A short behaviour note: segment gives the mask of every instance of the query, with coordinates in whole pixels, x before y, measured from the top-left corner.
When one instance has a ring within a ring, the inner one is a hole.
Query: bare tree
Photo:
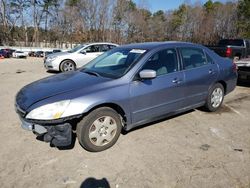
[[[0,0],[0,43],[9,44],[14,44],[15,41],[25,41],[25,46],[30,42],[37,47],[41,41],[49,42],[55,45],[65,43],[69,43],[72,48],[74,43],[78,43],[100,41],[108,41],[122,44],[126,43],[152,41],[177,40],[194,42],[204,44],[214,44],[221,38],[228,38],[249,36],[249,0],[239,0],[239,2],[232,2],[222,3],[215,1],[209,0],[204,4],[199,0],[193,5],[190,0],[187,0],[175,10],[166,11],[160,10],[153,13],[149,10],[146,0],[141,0],[138,6],[133,0],[65,0],[61,1],[57,0]]]

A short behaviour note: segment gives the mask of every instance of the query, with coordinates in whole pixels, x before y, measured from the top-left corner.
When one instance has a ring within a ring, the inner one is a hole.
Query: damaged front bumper
[[[72,128],[71,124],[67,123],[55,124],[47,125],[43,125],[37,124],[30,122],[27,121],[21,117],[20,117],[22,124],[21,123],[22,128],[26,130],[31,131],[40,137],[40,141],[41,140],[45,142],[49,142],[53,145],[57,147],[67,146],[71,145],[72,141]]]

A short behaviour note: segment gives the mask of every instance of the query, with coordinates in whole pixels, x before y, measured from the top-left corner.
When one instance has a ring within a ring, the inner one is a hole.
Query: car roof
[[[118,46],[118,44],[106,42],[94,42],[92,43],[83,43],[86,45],[97,45],[101,44],[114,45]]]
[[[182,46],[197,46],[202,47],[199,45],[187,42],[171,41],[166,41],[164,42],[152,42],[138,43],[123,45],[119,47],[122,48],[134,48],[149,50],[160,47],[165,46],[171,46],[175,45]]]

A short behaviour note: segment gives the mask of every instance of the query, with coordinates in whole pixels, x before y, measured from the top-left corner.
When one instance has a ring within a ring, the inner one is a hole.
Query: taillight
[[[232,49],[229,47],[227,47],[226,52],[226,57],[231,57],[232,53]]]

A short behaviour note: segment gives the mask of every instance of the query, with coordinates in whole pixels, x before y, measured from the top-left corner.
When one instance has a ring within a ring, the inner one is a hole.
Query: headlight
[[[45,105],[37,108],[31,111],[26,117],[28,119],[46,120],[52,120],[61,118],[66,109],[70,103],[70,100],[66,100],[58,102],[57,102],[50,104]]]
[[[56,56],[51,56],[47,57],[48,62],[49,61],[52,61],[56,59],[58,57]]]

